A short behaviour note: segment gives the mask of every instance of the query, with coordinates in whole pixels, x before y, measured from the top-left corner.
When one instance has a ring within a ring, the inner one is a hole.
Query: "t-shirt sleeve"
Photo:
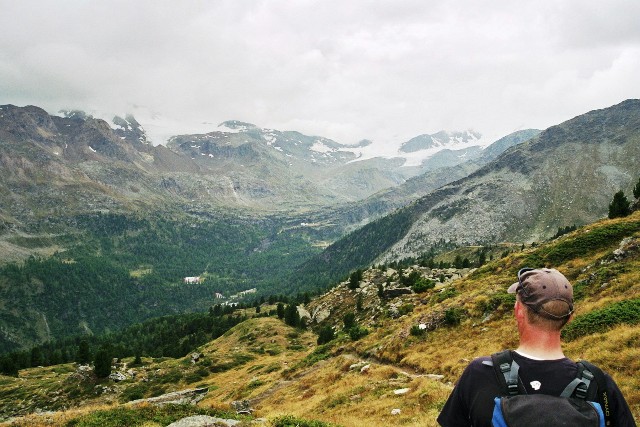
[[[439,424],[444,427],[467,427],[471,426],[469,415],[470,411],[463,395],[465,390],[468,390],[470,378],[473,374],[475,361],[466,367],[445,404],[437,419]]]
[[[605,377],[607,382],[607,388],[611,397],[610,408],[614,422],[613,425],[620,427],[636,427],[636,423],[629,407],[622,393],[615,382],[610,376],[611,375],[605,373]]]

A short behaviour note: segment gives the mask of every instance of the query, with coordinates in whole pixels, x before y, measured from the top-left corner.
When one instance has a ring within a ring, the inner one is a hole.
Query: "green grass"
[[[272,426],[275,427],[339,427],[338,425],[320,421],[314,420],[307,420],[288,415],[272,420]]]
[[[569,341],[582,336],[605,331],[619,324],[630,324],[632,325],[640,323],[640,299],[633,299],[618,302],[598,310],[595,310],[584,315],[578,316],[563,329],[563,338]]]
[[[132,427],[141,426],[145,423],[154,422],[164,426],[183,418],[195,415],[206,415],[229,419],[237,418],[229,413],[214,410],[201,408],[190,405],[166,405],[161,407],[155,406],[133,407],[121,407],[109,410],[103,410],[94,412],[71,420],[66,423],[64,427]]]

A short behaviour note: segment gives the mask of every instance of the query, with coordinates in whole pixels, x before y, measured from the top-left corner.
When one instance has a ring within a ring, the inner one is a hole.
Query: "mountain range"
[[[40,229],[55,218],[91,212],[122,212],[168,210],[239,210],[262,216],[276,213],[287,216],[304,213],[309,217],[306,223],[330,223],[335,230],[333,238],[409,202],[414,198],[468,173],[487,161],[482,154],[506,148],[504,141],[482,152],[477,146],[478,134],[468,138],[468,133],[437,134],[439,150],[434,153],[432,144],[419,151],[426,158],[420,166],[405,166],[407,160],[401,157],[358,160],[366,141],[356,146],[346,146],[324,138],[260,128],[240,121],[223,122],[216,131],[205,134],[175,136],[164,146],[150,144],[142,126],[131,116],[113,118],[113,126],[79,111],[64,111],[61,116],[54,116],[35,106],[19,107],[6,105],[0,107],[0,218],[4,228],[32,236],[34,223]],[[20,259],[32,251],[2,239],[4,255],[10,259]],[[508,144],[518,142],[531,131],[507,137]],[[356,215],[352,214],[354,203],[370,197]],[[51,248],[41,248],[45,254]]]
[[[627,100],[617,105],[587,113],[542,131],[519,131],[488,145],[471,131],[422,135],[405,142],[400,151],[410,157],[362,158],[367,142],[349,147],[325,138],[261,128],[241,121],[228,121],[207,134],[174,136],[166,145],[153,146],[134,116],[114,117],[113,125],[78,111],[67,111],[56,117],[37,107],[0,106],[0,252],[4,262],[29,260],[28,264],[4,267],[0,284],[6,291],[0,340],[5,349],[21,348],[70,333],[106,331],[162,314],[207,309],[214,293],[230,294],[257,287],[257,296],[321,291],[357,269],[471,245],[491,246],[506,242],[518,245],[548,239],[561,227],[586,224],[604,216],[613,194],[622,189],[628,194],[640,175],[640,100]],[[205,283],[199,287],[181,287],[178,300],[173,289],[185,276],[201,276]],[[74,289],[65,288],[64,274],[73,274]],[[59,276],[42,274],[46,268],[55,268]],[[93,292],[113,285],[109,293]],[[125,300],[122,292],[132,292]]]

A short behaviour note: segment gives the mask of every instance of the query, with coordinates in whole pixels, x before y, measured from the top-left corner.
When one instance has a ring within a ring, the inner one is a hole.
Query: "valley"
[[[124,425],[164,426],[187,416],[215,416],[249,425],[254,421],[273,426],[431,425],[464,366],[475,357],[513,346],[517,338],[512,319],[513,297],[505,292],[520,267],[548,266],[560,269],[573,282],[580,308],[565,334],[567,356],[590,360],[613,374],[638,418],[640,411],[638,375],[639,297],[640,100],[629,100],[604,109],[591,111],[542,131],[520,131],[488,144],[471,132],[424,134],[407,141],[396,158],[360,158],[368,142],[349,146],[324,138],[228,120],[210,133],[174,136],[166,146],[153,146],[133,116],[114,118],[113,125],[76,110],[52,116],[38,107],[0,106],[0,370],[0,419],[7,425],[117,426]],[[149,399],[184,391],[197,394],[197,404],[157,408]],[[619,191],[628,198],[623,215],[612,215],[612,197]]]

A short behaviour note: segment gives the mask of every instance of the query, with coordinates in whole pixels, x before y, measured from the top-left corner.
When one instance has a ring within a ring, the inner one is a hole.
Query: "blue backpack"
[[[600,369],[586,361],[578,362],[578,376],[568,384],[560,396],[556,396],[541,394],[527,394],[518,376],[519,365],[511,358],[511,352],[507,350],[492,355],[492,361],[482,362],[493,367],[502,390],[502,395],[495,398],[495,402],[492,421],[493,427],[514,427],[518,426],[535,427],[571,426],[582,427],[599,427],[612,426],[611,421],[608,417],[609,410],[606,406],[604,412],[601,404],[597,402],[598,389],[604,390],[605,396],[604,403],[608,403],[604,381],[604,375]]]

